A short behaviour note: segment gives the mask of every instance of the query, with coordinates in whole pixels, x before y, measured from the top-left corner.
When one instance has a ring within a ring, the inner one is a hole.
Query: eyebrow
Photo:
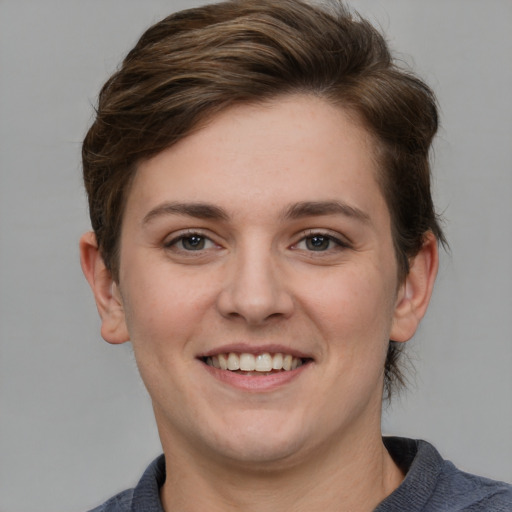
[[[292,205],[285,211],[284,216],[285,219],[299,219],[304,217],[330,215],[342,215],[366,223],[370,223],[370,216],[365,212],[358,208],[339,201],[309,201],[305,202],[300,202]]]
[[[157,217],[165,215],[178,215],[194,217],[202,219],[219,220],[228,220],[229,217],[224,210],[216,206],[207,203],[195,202],[190,203],[172,202],[166,202],[157,206],[148,212],[144,217],[142,223],[146,224]]]
[[[369,215],[358,208],[339,201],[303,201],[287,207],[282,215],[282,219],[296,220],[301,218],[328,215],[341,215],[358,220],[365,223],[369,223],[370,219]],[[211,220],[220,220],[225,221],[229,220],[229,216],[225,210],[217,206],[208,203],[198,202],[166,202],[157,206],[148,212],[144,217],[142,223],[146,224],[157,217],[168,215],[179,215]]]

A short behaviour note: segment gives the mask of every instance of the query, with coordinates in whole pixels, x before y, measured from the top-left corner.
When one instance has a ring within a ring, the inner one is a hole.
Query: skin
[[[121,235],[119,283],[114,282],[104,265],[91,232],[81,239],[82,266],[95,294],[105,339],[113,344],[131,340],[140,372],[151,397],[167,463],[168,477],[160,494],[165,511],[224,510],[370,511],[399,485],[403,477],[382,444],[380,426],[384,363],[389,339],[406,342],[413,334],[428,305],[437,268],[437,243],[428,235],[404,283],[397,282],[397,266],[391,235],[390,214],[377,182],[370,137],[349,115],[319,98],[292,96],[262,105],[229,108],[192,135],[139,166],[128,197]],[[271,376],[244,377],[213,370],[200,359],[204,355],[228,350],[260,352],[291,351],[307,358],[308,363],[284,377]],[[304,208],[305,202],[315,202],[316,208]]]

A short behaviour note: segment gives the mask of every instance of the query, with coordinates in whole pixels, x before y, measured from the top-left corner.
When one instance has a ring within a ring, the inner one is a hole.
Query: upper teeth
[[[277,353],[272,355],[269,353],[264,353],[255,355],[250,353],[236,353],[230,352],[208,357],[206,361],[208,365],[219,369],[235,371],[237,370],[246,371],[269,372],[273,370],[283,370],[287,371],[295,369],[303,364],[301,359],[288,354]]]

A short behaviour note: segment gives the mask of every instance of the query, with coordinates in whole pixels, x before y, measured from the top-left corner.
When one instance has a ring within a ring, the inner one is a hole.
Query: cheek
[[[187,342],[195,337],[210,324],[214,323],[215,299],[220,285],[218,272],[200,272],[192,267],[181,269],[171,266],[167,261],[154,263],[145,258],[145,264],[129,267],[139,269],[126,277],[126,282],[124,300],[127,325],[135,351],[145,356],[145,352],[150,352],[157,357],[165,357],[166,351],[189,348]],[[152,357],[150,353],[147,357]]]
[[[205,314],[209,298],[202,287],[189,286],[178,279],[168,279],[162,278],[155,280],[141,272],[136,280],[130,281],[129,286],[130,293],[126,295],[125,306],[126,321],[137,365],[142,378],[153,399],[164,401],[169,399],[160,394],[165,390],[169,391],[169,382],[174,382],[173,386],[179,389],[182,382],[186,381],[187,367],[195,361],[194,347],[190,341],[196,338]],[[171,393],[175,401],[177,397]]]
[[[363,272],[340,273],[318,288],[314,301],[309,303],[311,315],[322,338],[328,342],[324,344],[326,360],[332,363],[333,379],[342,379],[347,387],[353,390],[356,396],[365,392],[363,388],[374,389],[382,374],[389,341],[393,312],[395,280],[391,279],[383,279],[383,275],[376,266],[374,270],[367,266]]]
[[[374,329],[382,332],[390,328],[393,313],[394,295],[394,281],[387,282],[378,270],[365,268],[362,272],[354,271],[341,272],[338,276],[334,273],[324,282],[323,286],[316,286],[314,297],[310,298],[309,303],[317,311],[318,324],[324,326],[332,331],[362,333]]]

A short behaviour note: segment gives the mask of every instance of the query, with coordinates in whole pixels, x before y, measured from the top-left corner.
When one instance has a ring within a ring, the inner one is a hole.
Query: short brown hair
[[[429,87],[410,72],[399,68],[393,60],[383,37],[369,22],[352,13],[340,2],[332,0],[326,8],[297,0],[232,0],[175,13],[149,28],[125,58],[120,68],[105,84],[100,92],[96,118],[85,138],[82,151],[84,180],[88,195],[91,220],[105,264],[117,281],[119,274],[119,241],[125,201],[138,162],[150,158],[188,135],[208,118],[234,104],[262,102],[287,94],[313,94],[354,113],[374,139],[379,182],[390,212],[400,280],[408,274],[409,260],[421,249],[426,233],[431,232],[443,243],[444,237],[434,210],[430,187],[429,149],[438,125],[436,101]],[[386,395],[390,393],[392,382],[404,383],[398,360],[401,345],[391,341],[385,368]]]

